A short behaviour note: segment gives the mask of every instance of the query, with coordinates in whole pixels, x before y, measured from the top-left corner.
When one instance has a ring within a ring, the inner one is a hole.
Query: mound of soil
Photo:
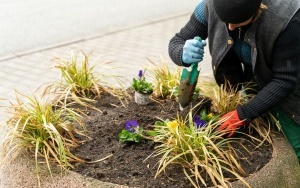
[[[73,151],[75,155],[87,161],[95,161],[110,156],[106,159],[100,162],[92,163],[77,163],[74,171],[82,175],[98,179],[105,182],[109,182],[122,185],[127,185],[131,187],[156,188],[166,188],[173,187],[184,188],[193,187],[187,179],[179,166],[168,167],[166,173],[161,173],[155,180],[154,177],[157,169],[156,167],[159,157],[151,157],[145,160],[154,151],[155,143],[148,141],[144,141],[137,143],[120,143],[118,140],[118,134],[124,127],[125,122],[129,120],[137,120],[139,124],[144,129],[148,129],[156,121],[162,119],[173,119],[179,111],[179,106],[177,102],[172,100],[164,100],[159,102],[153,102],[144,106],[135,104],[134,100],[129,100],[125,107],[121,105],[120,101],[116,98],[107,93],[103,93],[100,99],[97,101],[96,105],[102,112],[91,110],[87,112],[87,116],[84,121],[89,132],[88,136],[92,138]],[[250,154],[243,152],[243,156],[240,160],[240,163],[248,175],[254,173],[268,163],[272,156],[272,146],[265,144],[256,150],[254,145],[245,142],[244,144],[250,152]],[[244,150],[240,145],[236,145],[236,149],[240,151]]]

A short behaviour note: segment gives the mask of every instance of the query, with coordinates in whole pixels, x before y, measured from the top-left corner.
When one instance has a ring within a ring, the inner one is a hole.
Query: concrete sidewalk
[[[70,58],[71,51],[77,52],[81,50],[87,54],[92,53],[90,56],[90,63],[95,64],[100,62],[111,61],[114,63],[109,66],[120,68],[115,70],[115,74],[129,78],[128,83],[138,74],[138,70],[147,65],[149,58],[156,62],[160,62],[160,57],[167,60],[171,66],[177,66],[171,62],[168,53],[168,44],[171,37],[182,28],[189,19],[190,14],[186,14],[138,26],[131,28],[127,28],[108,33],[92,38],[73,43],[58,46],[54,46],[29,52],[18,54],[14,57],[0,58],[0,65],[1,69],[0,73],[1,83],[0,98],[9,99],[14,99],[14,89],[24,94],[31,94],[40,86],[48,82],[52,82],[58,80],[60,75],[58,70],[52,67],[56,64],[53,60],[56,57]],[[201,76],[211,76],[212,72],[210,65],[210,57],[208,52],[205,52],[205,61],[201,63],[202,68]],[[0,101],[0,105],[8,104],[7,101]],[[0,119],[3,119],[1,112]]]

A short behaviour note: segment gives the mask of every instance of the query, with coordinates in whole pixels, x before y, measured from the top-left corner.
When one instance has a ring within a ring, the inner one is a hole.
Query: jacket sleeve
[[[193,39],[195,36],[199,36],[203,39],[207,39],[207,22],[205,16],[205,5],[206,0],[202,0],[196,7],[194,11],[186,25],[177,33],[175,35],[170,41],[169,44],[169,55],[173,62],[178,65],[180,66],[184,66],[183,62],[182,61],[182,55],[183,47],[185,43],[185,41],[189,39]]]
[[[275,107],[292,93],[299,87],[300,73],[300,31],[300,10],[294,16],[291,21],[283,32],[278,38],[273,48],[272,67],[273,76],[271,81],[263,88],[258,93],[254,98],[247,103],[237,108],[238,114],[241,119],[245,119],[249,122]]]

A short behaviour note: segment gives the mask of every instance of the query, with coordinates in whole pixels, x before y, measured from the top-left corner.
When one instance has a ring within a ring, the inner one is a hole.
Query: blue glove
[[[182,61],[186,64],[192,64],[201,62],[203,59],[204,50],[204,46],[206,46],[206,42],[203,40],[200,41],[196,39],[190,39],[186,41],[184,47],[183,46]]]

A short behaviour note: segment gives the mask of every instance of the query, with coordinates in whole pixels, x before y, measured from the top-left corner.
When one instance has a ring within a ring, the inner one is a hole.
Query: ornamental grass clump
[[[238,90],[238,88],[234,87],[233,87],[228,83],[226,82],[225,84],[221,85],[221,86],[218,90],[214,90],[214,95],[212,95],[213,106],[216,107],[217,111],[221,114],[224,114],[236,109],[237,107],[245,102],[246,95],[243,95],[243,92]]]
[[[81,58],[82,59],[78,60],[77,56],[76,56],[72,54],[70,59],[68,60],[69,59],[58,58],[58,63],[55,67],[59,69],[60,69],[61,73],[62,82],[62,87],[66,90],[70,92],[75,94],[77,96],[82,97],[89,98],[100,95],[102,87],[99,84],[99,79],[95,77],[94,72],[93,74],[94,66],[90,67],[89,64],[89,59],[87,55],[83,53],[81,54]]]
[[[212,111],[220,115],[223,115],[230,111],[234,110],[239,106],[245,104],[255,96],[254,93],[257,93],[254,88],[256,87],[252,82],[244,83],[241,90],[235,87],[231,87],[228,82],[220,87],[215,84],[216,83],[209,82],[199,84],[201,88],[202,93],[206,96],[210,97],[212,100]],[[269,112],[260,117],[255,119],[247,126],[248,130],[248,133],[243,133],[251,139],[255,140],[260,143],[257,147],[261,146],[265,142],[272,144],[271,134],[272,128],[275,124],[276,130],[281,130],[280,124],[272,114]],[[255,138],[250,135],[254,132],[258,133],[259,139]]]
[[[122,99],[126,99],[126,97],[123,97],[128,95],[121,84],[121,77],[110,74],[112,71],[108,64],[112,62],[105,62],[98,64],[103,72],[96,75],[94,71],[95,66],[89,66],[89,57],[83,52],[81,52],[78,57],[71,52],[71,59],[57,58],[57,63],[55,67],[61,71],[61,81],[57,83],[51,85],[46,88],[45,93],[53,93],[58,96],[58,100],[65,101],[65,103],[69,103],[73,101],[84,106],[92,107],[89,104],[96,101],[93,99],[100,97],[101,93],[105,91],[120,99],[122,103]],[[108,78],[112,78],[118,83],[117,87],[105,80]],[[104,73],[105,71],[110,73]]]
[[[26,150],[33,154],[35,161],[37,174],[39,183],[40,183],[39,176],[39,162],[45,162],[51,175],[51,164],[56,163],[62,170],[66,169],[73,168],[72,162],[84,162],[82,159],[78,158],[72,154],[70,149],[79,146],[79,141],[76,136],[77,135],[85,136],[85,128],[82,122],[81,117],[74,109],[65,107],[63,108],[56,105],[48,101],[48,98],[45,98],[36,96],[32,97],[23,95],[25,102],[21,101],[19,94],[16,94],[16,101],[10,101],[10,106],[7,107],[8,112],[11,116],[6,122],[5,126],[10,128],[9,134],[6,136],[3,148],[5,149],[5,156],[3,162],[11,160],[12,156],[17,156],[22,151]]]
[[[179,85],[180,79],[180,68],[176,67],[172,70],[168,63],[165,59],[161,58],[161,62],[157,63],[150,59],[149,60],[151,64],[149,69],[152,74],[151,74],[154,84],[154,95],[159,98],[167,99],[167,98],[171,99],[176,97],[175,93],[177,92],[176,89]]]
[[[154,126],[154,130],[156,134],[154,141],[161,144],[155,148],[154,156],[162,156],[158,163],[158,168],[155,178],[162,172],[164,172],[169,165],[180,165],[182,168],[184,173],[194,187],[208,186],[207,181],[210,180],[213,185],[217,187],[228,187],[229,179],[224,176],[224,171],[233,175],[237,179],[241,180],[247,187],[251,187],[243,178],[246,174],[240,165],[237,160],[237,153],[231,145],[233,142],[238,143],[239,139],[228,138],[222,133],[215,130],[219,122],[213,123],[215,119],[207,122],[203,120],[200,123],[199,117],[193,118],[190,112],[187,118],[183,119],[179,116],[174,120],[157,121]]]
[[[254,140],[255,140],[260,144],[257,144],[257,148],[264,144],[265,143],[273,144],[273,142],[271,136],[271,132],[274,131],[282,131],[281,125],[280,124],[276,118],[274,117],[272,113],[268,112],[261,117],[254,119],[248,126],[249,137]],[[253,132],[257,132],[260,137],[260,139],[255,138],[250,136]]]

